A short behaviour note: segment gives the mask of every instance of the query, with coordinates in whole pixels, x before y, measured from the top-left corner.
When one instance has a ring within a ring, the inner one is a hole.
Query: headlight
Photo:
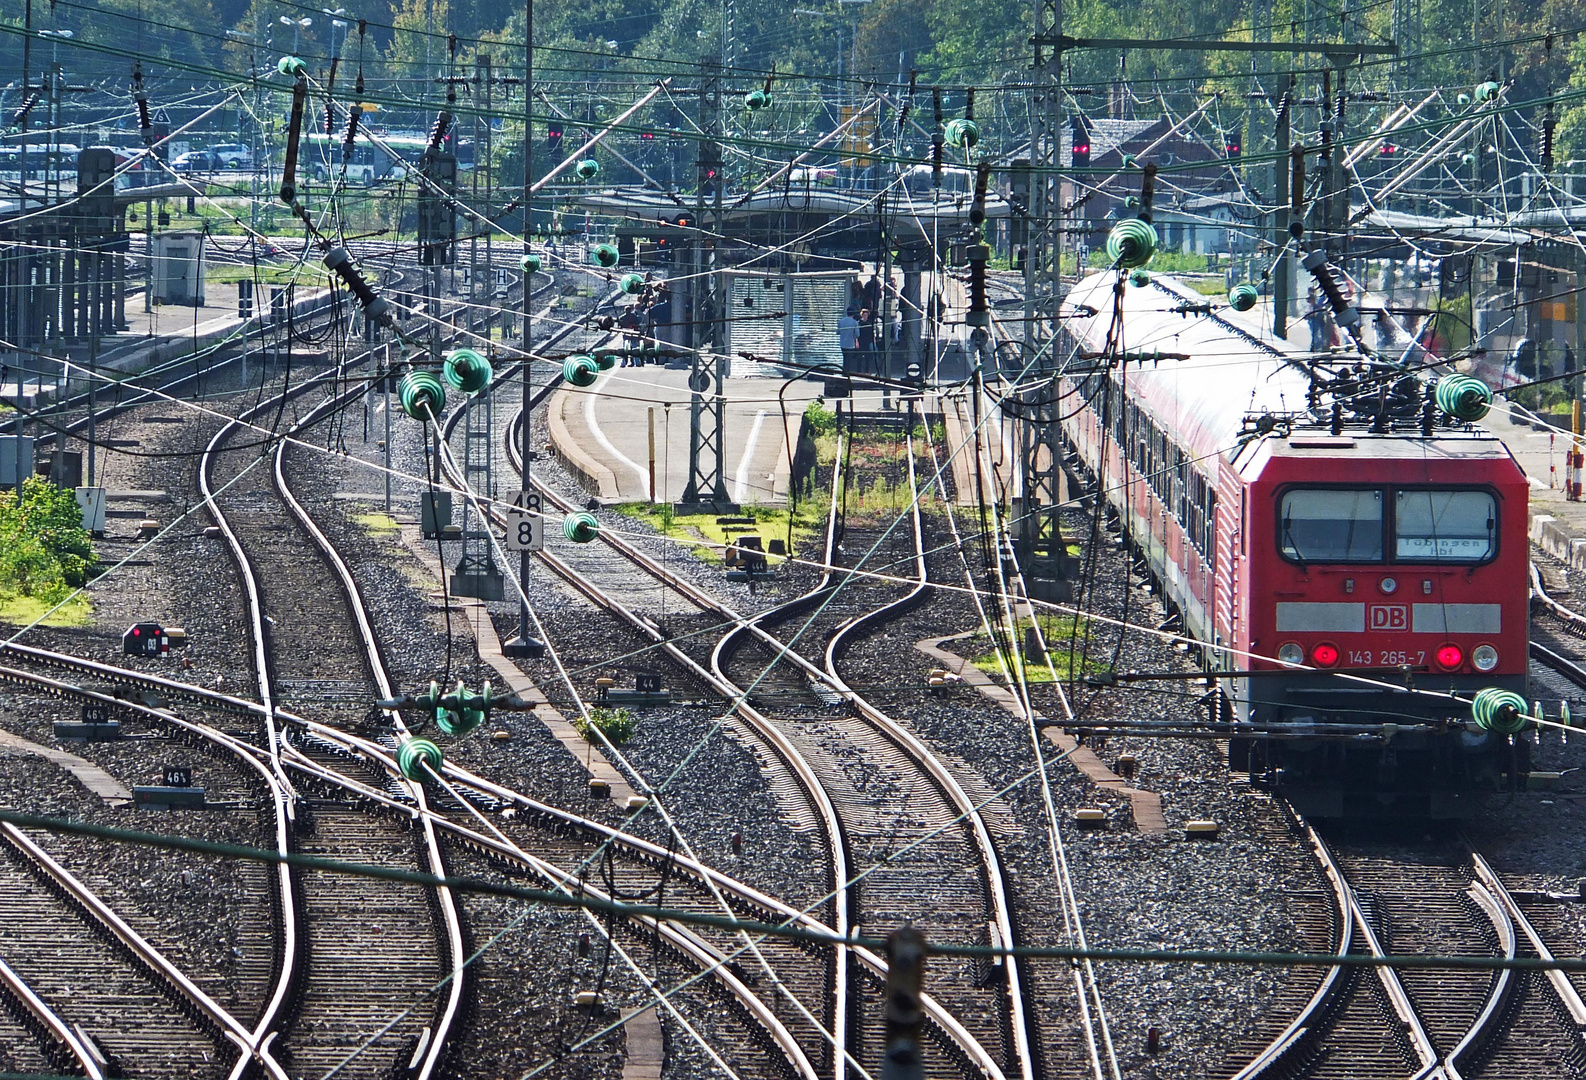
[[[1337,647],[1329,643],[1320,643],[1313,647],[1311,657],[1317,667],[1329,668],[1339,663],[1340,655]]]
[[[1441,667],[1448,670],[1456,669],[1461,666],[1464,658],[1462,651],[1457,645],[1450,643],[1442,646],[1436,650],[1435,657],[1437,664]],[[1494,663],[1497,657],[1494,653]]]
[[[1298,665],[1304,662],[1304,652],[1300,645],[1291,641],[1280,646],[1277,655],[1278,660],[1286,664]]]
[[[1484,644],[1476,647],[1471,654],[1472,663],[1477,670],[1484,672],[1492,671],[1497,665],[1499,658],[1496,649],[1489,645]]]

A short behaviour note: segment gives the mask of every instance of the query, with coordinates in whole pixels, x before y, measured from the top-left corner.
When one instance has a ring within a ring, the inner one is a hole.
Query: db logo
[[[1409,627],[1409,609],[1407,605],[1392,605],[1381,604],[1368,606],[1369,626],[1370,631],[1407,631]]]

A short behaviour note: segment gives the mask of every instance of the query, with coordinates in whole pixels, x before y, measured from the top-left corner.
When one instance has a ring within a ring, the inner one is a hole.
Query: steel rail
[[[1539,958],[1551,962],[1554,958],[1554,954],[1487,860],[1466,840],[1476,877],[1528,941]],[[1549,969],[1545,973],[1550,985],[1569,1017],[1574,1028],[1575,1039],[1586,1045],[1586,1003],[1566,973],[1556,969]]]
[[[1001,942],[1011,947],[1017,944],[1012,917],[1012,899],[999,856],[981,811],[952,772],[924,742],[849,686],[836,670],[837,657],[846,649],[850,636],[865,628],[897,617],[921,602],[929,584],[912,437],[906,423],[905,440],[915,567],[913,585],[906,595],[872,611],[846,621],[828,640],[824,656],[825,672],[832,686],[887,738],[925,771],[970,829],[987,881],[989,902]],[[1022,966],[1014,956],[1003,959],[1010,1024],[1023,1080],[1035,1080],[1035,1064],[1030,1039],[1030,1022],[1026,1014]],[[827,564],[833,564],[829,552]]]
[[[1343,966],[1334,966],[1327,969],[1320,984],[1296,1017],[1249,1063],[1229,1080],[1254,1080],[1287,1068],[1300,1047],[1319,1035],[1329,1015],[1340,1002],[1349,984]],[[1316,849],[1317,835],[1295,815],[1290,818],[1310,843],[1321,870],[1332,891],[1338,928],[1337,956],[1345,956],[1354,949],[1354,921],[1351,915],[1351,891],[1330,855]]]
[[[1461,1058],[1470,1056],[1496,1034],[1497,1023],[1504,1011],[1515,985],[1514,970],[1506,968],[1497,973],[1482,1010],[1458,1043],[1445,1057],[1443,1071],[1448,1080],[1463,1080],[1457,1066]],[[1488,887],[1479,880],[1471,884],[1469,895],[1490,921],[1496,934],[1505,959],[1514,960],[1517,949],[1517,937],[1513,922]]]
[[[193,1005],[203,1018],[223,1036],[236,1044],[242,1052],[242,1060],[249,1061],[260,1049],[249,1028],[195,984],[160,951],[128,924],[96,894],[20,829],[9,823],[0,823],[0,835],[27,860],[59,887],[98,924],[145,966],[156,981],[166,983],[182,998]],[[284,1071],[265,1056],[270,1073],[279,1080],[288,1080]]]
[[[735,710],[760,734],[806,788],[821,793],[809,796],[818,813],[823,815],[820,803],[831,804],[808,762],[765,715],[748,703],[742,691],[718,670],[721,641],[713,651],[712,668],[707,669],[666,637],[651,621],[631,611],[551,553],[537,553],[545,565],[592,600],[626,621],[717,693],[733,702]],[[700,588],[662,566],[623,539],[602,531],[598,538],[690,602],[734,625],[729,635],[746,629],[780,652],[786,648],[778,639]],[[1003,1070],[986,1048],[938,1001],[927,995],[924,1004],[928,1017],[965,1056],[991,1080],[1004,1080]],[[884,960],[855,947],[837,952],[853,952],[865,967],[882,978],[887,968]],[[532,482],[548,503],[566,512],[573,512],[573,505],[535,478]],[[790,649],[784,655],[818,681],[827,681],[826,672]],[[509,437],[509,458],[518,469],[522,466]],[[513,431],[521,420],[521,413],[508,427]],[[828,574],[811,594],[824,589]],[[846,891],[847,875],[837,883]]]
[[[88,1080],[105,1080],[99,1059],[89,1048],[85,1041],[36,993],[14,969],[0,959],[0,988],[31,1020],[41,1041],[47,1044],[45,1055],[59,1068],[65,1059],[74,1060]]]
[[[1374,969],[1379,981],[1420,1065],[1420,1070],[1412,1080],[1430,1080],[1442,1072],[1439,1057],[1396,971],[1382,965]],[[1353,889],[1349,887],[1329,848],[1314,827],[1307,823],[1304,827],[1312,849],[1330,877],[1336,875],[1345,886],[1348,905],[1348,917],[1354,921],[1371,955],[1379,958],[1386,954]]]
[[[273,471],[276,488],[296,520],[310,536],[335,573],[353,617],[366,664],[383,700],[396,695],[368,614],[367,605],[353,575],[343,558],[293,495],[284,475],[284,459],[288,443],[283,441],[277,445]],[[450,992],[420,1066],[410,1071],[413,1080],[429,1080],[439,1065],[441,1056],[448,1047],[447,1040],[462,1003],[466,957],[459,914],[451,889],[441,886],[436,889],[451,966]],[[361,394],[363,390],[353,390],[323,402],[291,430],[295,432],[324,414],[344,407],[347,402]],[[445,864],[431,820],[423,819],[425,842],[432,871],[441,874]],[[402,778],[422,811],[427,806],[422,782]],[[397,710],[385,710],[394,727],[405,734],[407,729]]]
[[[613,599],[552,553],[537,551],[542,563],[598,604],[625,619],[733,704],[735,712],[750,725],[798,781],[820,821],[827,838],[828,854],[832,863],[830,889],[832,896],[834,933],[847,938],[850,932],[847,896],[849,866],[840,817],[815,772],[791,740],[763,714],[749,704],[744,694],[718,671],[708,671],[669,641],[658,627]],[[840,1080],[845,1072],[848,1052],[848,958],[846,949],[835,949],[830,994],[830,1032],[833,1050],[833,1080]],[[571,506],[534,479],[540,492],[567,511]],[[514,447],[510,433],[518,429],[522,412],[509,427],[508,447]],[[447,433],[453,428],[460,410],[448,421]],[[509,453],[521,474],[521,458]],[[701,593],[710,610],[717,606]],[[743,619],[733,616],[737,626],[743,626]]]
[[[636,858],[645,859],[658,867],[666,864],[701,878],[707,878],[718,888],[771,918],[812,931],[832,935],[832,929],[809,914],[758,890],[707,865],[610,826],[541,802],[446,761],[441,769],[444,777],[489,797],[559,823],[584,830],[600,839],[629,849]],[[931,994],[922,995],[922,1007],[929,1021],[965,1051],[976,1052],[970,1061],[990,1080],[1002,1080],[1002,1071],[974,1038]],[[368,739],[314,722],[293,719],[326,741],[333,741],[390,775],[400,775],[388,749]],[[884,957],[856,944],[847,948],[879,985],[884,982],[887,966]],[[438,826],[470,840],[481,835],[429,810]],[[390,804],[404,814],[417,815],[417,811],[391,800]]]
[[[731,959],[689,927],[650,916],[635,916],[629,921],[666,938],[669,944],[703,971],[715,977],[752,1017],[770,1034],[803,1080],[819,1080],[817,1073],[794,1036],[768,1006],[727,965]],[[554,888],[570,896],[581,891],[609,903],[613,898],[581,877],[497,837],[486,835],[425,806],[410,808],[349,778],[293,761],[296,766],[363,797],[423,819],[430,826],[444,830],[483,853],[535,872]],[[396,764],[385,752],[362,752],[358,756],[400,779],[401,774]]]

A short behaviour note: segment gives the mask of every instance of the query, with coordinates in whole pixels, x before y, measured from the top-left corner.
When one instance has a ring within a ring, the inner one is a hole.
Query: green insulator
[[[446,356],[443,371],[444,379],[450,386],[467,394],[473,394],[489,385],[493,376],[492,367],[488,359],[474,350],[465,348],[456,350]]]
[[[762,89],[756,89],[747,93],[744,98],[744,104],[747,109],[754,111],[760,110],[769,106],[771,102],[770,96]]]
[[[1157,233],[1149,222],[1131,218],[1118,222],[1110,232],[1106,244],[1107,257],[1124,268],[1133,268],[1145,266],[1151,259],[1158,241]]]
[[[1457,101],[1460,106],[1468,106],[1471,102],[1471,95],[1464,93],[1457,94]]]
[[[1474,89],[1475,100],[1479,102],[1490,100],[1498,94],[1501,88],[1500,83],[1493,81],[1488,81],[1478,84]]]
[[[1151,278],[1149,271],[1141,269],[1134,269],[1129,276],[1129,283],[1137,287],[1144,287],[1150,284]]]
[[[946,124],[944,130],[944,136],[947,143],[961,149],[969,149],[977,145],[979,137],[978,127],[974,121],[964,118],[956,118]]]
[[[595,245],[591,250],[590,255],[591,260],[594,264],[604,268],[611,268],[616,266],[620,257],[618,250],[615,245],[604,243]]]
[[[466,735],[483,723],[489,703],[488,684],[486,684],[486,694],[482,696],[471,693],[459,678],[456,688],[442,699],[442,707],[436,711],[437,726],[447,734],[457,736]]]
[[[1134,155],[1125,153],[1121,157],[1121,163],[1126,168],[1131,168],[1135,166],[1137,161]]]
[[[527,274],[533,274],[541,271],[543,264],[542,257],[537,253],[530,252],[522,256],[520,260],[520,267],[523,272]]]
[[[575,167],[576,175],[583,180],[593,179],[599,174],[600,168],[598,161],[592,158],[580,160]]]
[[[563,528],[564,536],[569,540],[576,543],[589,543],[597,537],[599,529],[599,523],[592,513],[585,512],[579,512],[563,518]]]
[[[619,281],[619,288],[624,294],[633,295],[642,292],[645,283],[642,275],[635,273],[629,273],[622,276]]]
[[[564,363],[563,374],[565,380],[576,387],[587,387],[593,385],[597,378],[600,370],[597,361],[590,355],[577,355],[568,358]]]
[[[594,357],[597,368],[601,371],[607,371],[613,369],[616,365],[618,358],[617,354],[609,350],[597,350]]]
[[[1571,710],[1567,701],[1560,701],[1560,708],[1559,723],[1567,728],[1572,726]]]
[[[397,760],[400,771],[408,780],[423,781],[432,772],[438,775],[442,766],[443,756],[439,747],[432,741],[422,738],[410,738],[399,747],[397,753]]]
[[[1251,310],[1256,304],[1259,298],[1257,290],[1249,284],[1241,284],[1234,287],[1229,294],[1229,303],[1236,311],[1243,312]]]
[[[307,69],[307,65],[301,58],[291,55],[280,57],[277,67],[280,74],[298,77],[304,74]]]
[[[402,377],[398,385],[399,401],[404,412],[412,418],[424,420],[439,416],[444,409],[446,397],[444,388],[435,375],[427,371],[412,370]]]
[[[1484,382],[1460,373],[1440,378],[1435,389],[1435,400],[1438,407],[1449,416],[1461,421],[1472,422],[1482,419],[1487,413],[1493,400],[1493,392]]]
[[[1513,691],[1495,687],[1489,687],[1478,691],[1471,703],[1472,719],[1481,730],[1507,735],[1516,734],[1524,730],[1530,722],[1527,703],[1523,696]]]

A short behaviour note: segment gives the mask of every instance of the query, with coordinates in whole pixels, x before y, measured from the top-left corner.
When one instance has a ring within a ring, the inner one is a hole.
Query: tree
[[[14,490],[0,492],[0,590],[51,601],[62,599],[68,590],[84,585],[97,567],[90,536],[81,526],[81,513],[72,490],[61,488],[36,475],[25,479],[20,502]]]

